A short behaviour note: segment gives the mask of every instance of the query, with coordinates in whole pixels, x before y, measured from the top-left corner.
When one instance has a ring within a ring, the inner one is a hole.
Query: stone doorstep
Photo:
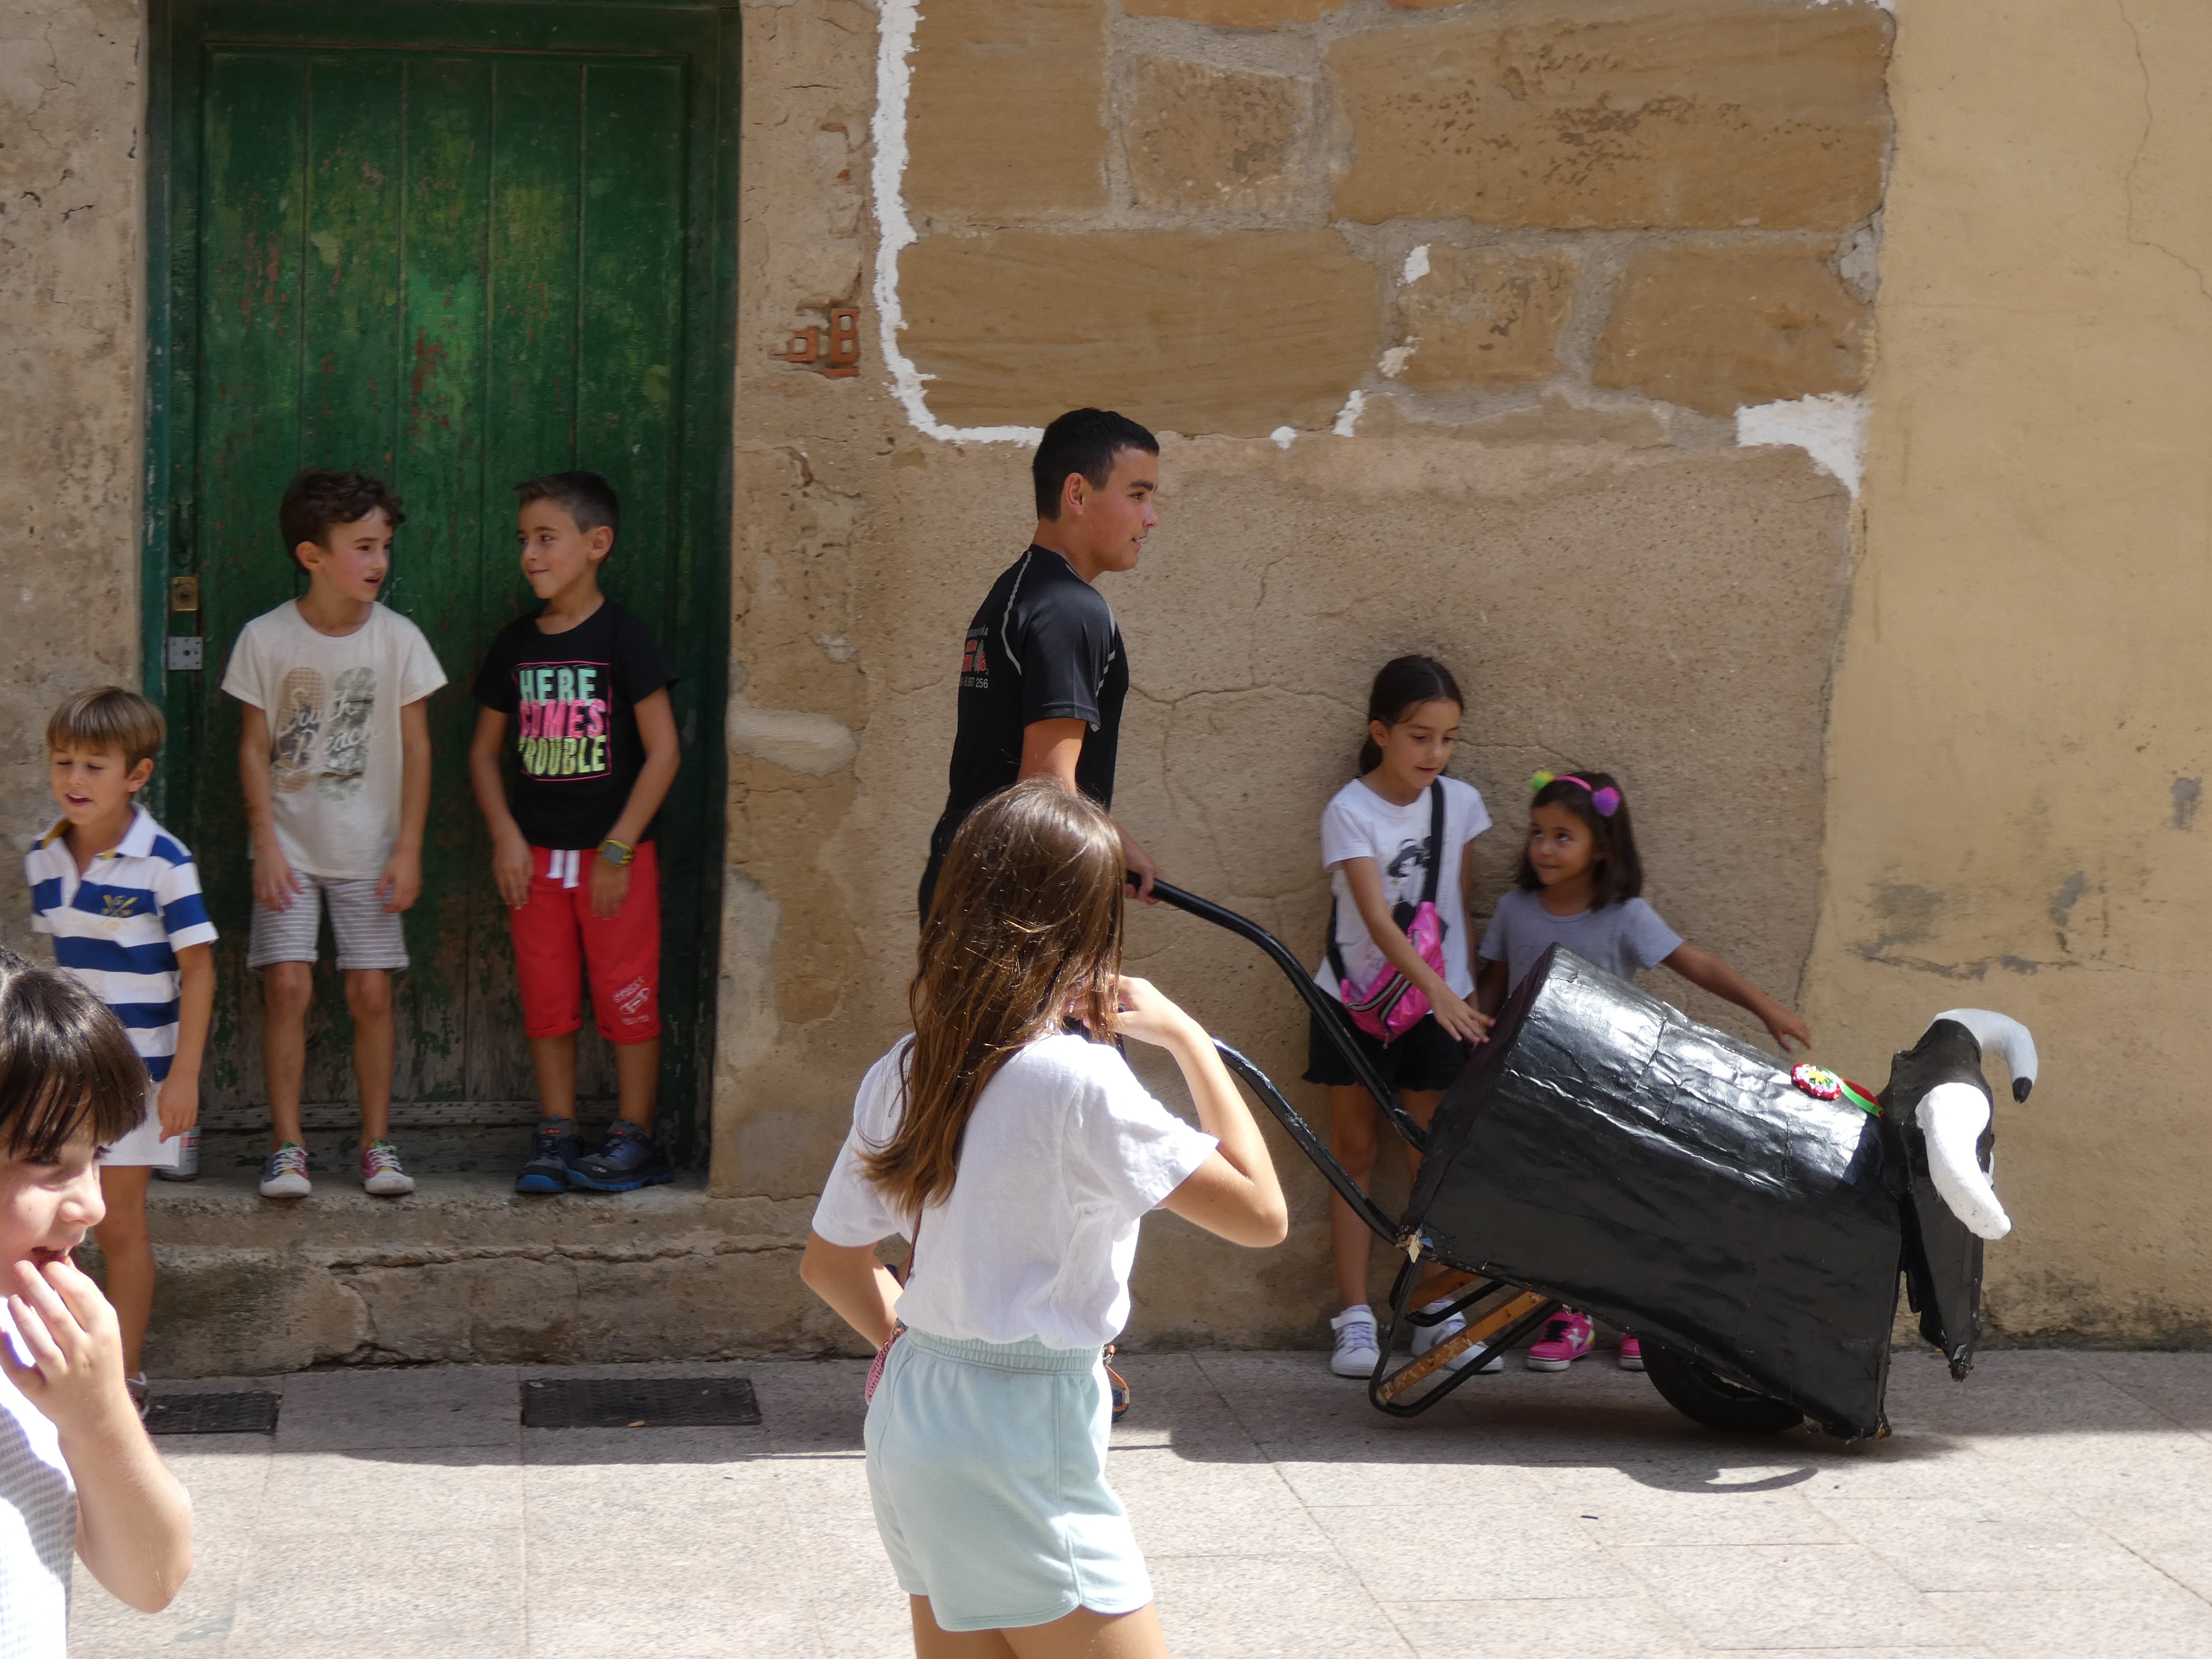
[[[311,1197],[296,1202],[261,1199],[251,1170],[220,1170],[190,1183],[153,1182],[148,1206],[160,1273],[145,1360],[150,1375],[172,1377],[258,1375],[338,1364],[599,1364],[822,1353],[848,1346],[843,1329],[796,1277],[814,1200],[714,1197],[698,1176],[627,1195],[518,1196],[509,1171],[419,1176],[416,1193],[404,1199],[374,1199],[339,1176],[320,1177]]]

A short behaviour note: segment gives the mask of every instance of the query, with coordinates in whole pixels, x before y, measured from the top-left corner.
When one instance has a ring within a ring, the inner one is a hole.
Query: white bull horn
[[[1938,1194],[1965,1226],[1984,1240],[1998,1240],[2011,1231],[2011,1223],[1978,1162],[1976,1146],[1990,1117],[1990,1102],[1980,1090],[1963,1081],[1938,1084],[1922,1098],[1917,1109],[1917,1121],[1924,1137],[1930,1175]]]
[[[1985,1054],[1994,1052],[2002,1058],[2008,1066],[2014,1102],[2025,1102],[2038,1076],[2038,1060],[2033,1038],[2025,1025],[2008,1016],[1986,1010],[1963,1008],[1948,1011],[1936,1017],[1936,1020],[1952,1020],[1966,1027],[1975,1037]]]

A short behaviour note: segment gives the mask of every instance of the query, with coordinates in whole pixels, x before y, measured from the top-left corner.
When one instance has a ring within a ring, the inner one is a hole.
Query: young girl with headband
[[[1144,1562],[1104,1470],[1112,1403],[1101,1349],[1123,1326],[1141,1218],[1159,1206],[1236,1243],[1271,1247],[1286,1233],[1285,1204],[1259,1131],[1203,1029],[1145,980],[1121,976],[1125,866],[1121,834],[1103,810],[1045,776],[989,797],[953,838],[924,924],[909,1004],[915,1030],[873,1066],[859,1089],[852,1127],[824,1188],[800,1271],[804,1280],[878,1351],[863,1441],[878,1528],[909,1603],[915,1651],[923,1659],[1018,1652],[1027,1659],[1164,1659],[1167,1652]],[[1205,1133],[1190,1127],[1146,1092],[1114,1043],[1117,1036],[1165,1048],[1178,1064]],[[894,1233],[915,1241],[904,1289],[874,1259],[874,1244]]]
[[[1696,985],[1748,1011],[1763,1023],[1786,1054],[1792,1042],[1809,1047],[1810,1030],[1798,1015],[1759,990],[1715,955],[1684,942],[1641,896],[1642,872],[1629,806],[1615,778],[1603,771],[1534,775],[1527,839],[1516,885],[1502,896],[1479,949],[1478,1004],[1485,1014],[1494,1014],[1550,945],[1559,944],[1600,968],[1632,981],[1638,970],[1664,964]],[[1531,1370],[1562,1371],[1591,1351],[1594,1330],[1587,1315],[1565,1311],[1552,1320],[1527,1357]],[[1622,1339],[1619,1363],[1626,1370],[1644,1369],[1639,1341],[1628,1334]]]
[[[1479,791],[1444,774],[1458,735],[1464,700],[1451,672],[1435,659],[1412,654],[1389,662],[1372,682],[1358,775],[1334,793],[1322,818],[1322,856],[1332,888],[1331,940],[1315,979],[1337,1002],[1339,1034],[1310,1019],[1306,1080],[1329,1086],[1332,1152],[1358,1182],[1370,1185],[1377,1153],[1376,1107],[1343,1055],[1336,1036],[1348,1034],[1414,1120],[1425,1125],[1491,1022],[1474,1007],[1465,872],[1469,846],[1492,822]],[[1342,1310],[1330,1321],[1335,1338],[1330,1368],[1339,1376],[1368,1377],[1379,1362],[1376,1322],[1367,1297],[1370,1234],[1342,1199],[1331,1196],[1332,1249]],[[1465,1320],[1458,1316],[1415,1332],[1416,1353],[1458,1333]]]

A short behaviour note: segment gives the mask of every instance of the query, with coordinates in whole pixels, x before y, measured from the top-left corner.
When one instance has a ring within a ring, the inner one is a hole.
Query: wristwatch
[[[609,837],[603,841],[597,848],[598,857],[617,866],[628,866],[635,856],[635,848]]]

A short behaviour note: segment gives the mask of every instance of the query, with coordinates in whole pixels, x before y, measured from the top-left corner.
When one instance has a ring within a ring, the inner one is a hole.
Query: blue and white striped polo
[[[57,964],[73,974],[118,1017],[155,1084],[166,1078],[177,1045],[180,976],[175,951],[217,938],[204,906],[195,863],[184,848],[140,807],[118,846],[95,857],[81,878],[66,840],[67,820],[56,823],[25,856],[25,872],[32,890],[33,930],[53,935]]]

